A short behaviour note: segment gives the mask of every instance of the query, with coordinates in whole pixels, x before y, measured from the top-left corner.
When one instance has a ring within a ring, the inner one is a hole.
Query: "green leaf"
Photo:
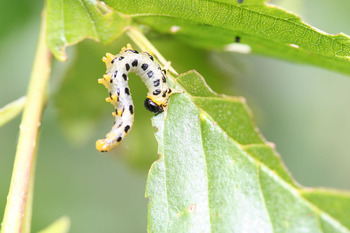
[[[70,228],[70,218],[65,216],[60,218],[54,222],[49,226],[43,230],[37,233],[68,233]]]
[[[124,17],[107,6],[102,1],[88,0],[83,0],[79,1],[75,0],[67,1],[63,1],[47,0],[47,44],[58,60],[66,60],[67,58],[64,50],[66,46],[76,43],[86,38],[97,40],[104,44],[110,43],[121,35],[123,28],[127,25]]]
[[[261,232],[349,232],[350,224],[348,220],[350,195],[346,193],[330,196],[327,191],[306,191],[292,180],[271,143],[267,143],[258,131],[252,120],[251,113],[243,98],[234,98],[215,94],[206,85],[202,77],[197,72],[189,72],[178,77],[175,84],[178,89],[183,89],[184,93],[173,95],[170,100],[168,111],[155,117],[153,123],[158,130],[156,135],[159,145],[160,158],[151,167],[147,183],[146,196],[149,200],[148,232],[257,232],[257,228]]]
[[[24,107],[24,105],[26,101],[26,97],[24,96],[6,105],[2,108],[0,108],[0,127],[2,126],[14,118],[21,113]]]
[[[118,11],[132,16],[136,22],[149,25],[153,28],[164,33],[171,33],[195,45],[207,48],[214,48],[238,51],[249,51],[249,47],[252,52],[300,62],[309,63],[350,74],[350,38],[344,34],[334,35],[327,34],[302,22],[299,17],[276,7],[268,5],[262,0],[244,0],[241,4],[237,1],[225,0],[205,0],[201,1],[179,0],[158,1],[160,0],[140,1],[133,0],[123,1],[106,0],[106,3]],[[240,39],[240,43],[235,43],[237,35]],[[250,45],[243,47],[242,44]]]
[[[341,192],[323,189],[306,189],[301,192],[302,196],[315,205],[326,212],[330,215],[349,228],[350,228],[349,220],[350,218],[350,193]]]
[[[105,0],[106,5],[98,0],[84,0],[58,1],[48,0],[47,8],[48,16],[48,44],[58,59],[64,59],[64,50],[65,46],[76,43],[85,38],[90,38],[107,43],[119,37],[125,27],[131,24],[142,25],[148,25],[159,32],[174,35],[175,37],[202,48],[261,54],[303,63],[311,64],[345,73],[350,74],[350,38],[344,34],[331,35],[321,31],[301,21],[299,17],[274,6],[267,4],[262,0],[245,0],[241,2],[228,0],[202,0],[198,1],[186,0],[147,0],[142,1],[134,0]]]

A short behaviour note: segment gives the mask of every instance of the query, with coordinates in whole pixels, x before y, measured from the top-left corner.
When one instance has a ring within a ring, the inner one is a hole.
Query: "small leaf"
[[[43,230],[37,233],[68,233],[70,228],[71,221],[70,221],[69,217],[65,216],[63,216],[57,220],[49,226]]]
[[[2,108],[0,108],[0,127],[4,125],[8,122],[10,121],[22,112],[23,109],[26,101],[26,97],[24,96],[6,105]]]
[[[341,193],[342,197],[327,195],[327,201],[325,195],[321,193],[322,198],[318,199],[313,196],[318,194],[312,191],[305,193],[305,189],[294,183],[271,144],[266,142],[254,125],[250,111],[243,98],[236,98],[218,95],[214,93],[209,89],[200,75],[195,72],[189,72],[178,77],[176,83],[178,89],[182,89],[186,92],[171,97],[165,121],[164,114],[159,115],[154,118],[153,123],[158,130],[155,137],[158,141],[160,158],[151,167],[147,183],[146,195],[149,199],[148,232],[257,232],[257,228],[262,232],[349,232],[350,226],[348,221],[350,193]]]

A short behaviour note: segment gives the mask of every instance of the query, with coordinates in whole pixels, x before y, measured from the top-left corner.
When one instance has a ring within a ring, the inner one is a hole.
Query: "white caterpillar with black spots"
[[[115,111],[112,113],[115,118],[115,122],[110,132],[106,134],[104,139],[97,140],[96,145],[97,150],[101,152],[106,152],[111,150],[120,144],[120,143],[129,132],[133,124],[134,118],[134,107],[128,83],[128,76],[129,72],[134,72],[141,78],[148,88],[148,93],[144,103],[145,107],[150,111],[157,114],[162,112],[167,105],[168,99],[172,93],[172,89],[168,85],[164,70],[156,63],[151,55],[146,52],[140,53],[135,50],[128,44],[126,48],[123,48],[119,54],[115,55],[108,53],[102,59],[105,63],[107,68],[106,73],[102,79],[98,79],[98,82],[102,84],[108,89],[109,95],[106,100],[114,105]]]

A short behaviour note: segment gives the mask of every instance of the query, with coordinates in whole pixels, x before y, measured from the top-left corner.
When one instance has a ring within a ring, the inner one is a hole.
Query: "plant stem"
[[[22,223],[21,233],[30,233],[31,227],[32,211],[34,192],[35,171],[36,165],[37,155],[37,151],[38,147],[36,145],[34,152],[32,160],[32,164],[29,181],[29,185],[27,195],[27,200],[25,205],[24,214],[23,218]],[[39,140],[39,135],[37,138],[37,143]]]
[[[32,169],[35,162],[35,149],[38,143],[38,130],[40,126],[43,108],[47,98],[47,84],[50,76],[51,54],[46,45],[45,38],[46,29],[45,20],[45,9],[42,13],[42,21],[40,31],[39,39],[27,94],[27,101],[25,105],[22,121],[20,125],[20,131],[11,182],[2,226],[1,233],[20,233],[22,228],[22,223],[24,214],[30,214],[27,212],[31,212],[31,203],[26,204],[28,190],[29,184],[33,185],[34,173]]]
[[[0,127],[4,125],[10,121],[22,112],[24,106],[26,101],[26,97],[24,96],[8,104],[2,108],[0,108]]]
[[[161,54],[153,45],[142,33],[139,29],[131,26],[131,27],[128,28],[127,32],[126,32],[129,37],[136,43],[139,48],[145,51],[151,51],[158,59],[160,63],[164,66],[165,66],[169,63],[167,61]],[[173,67],[169,66],[168,68],[170,72],[171,72],[177,75],[178,74]]]

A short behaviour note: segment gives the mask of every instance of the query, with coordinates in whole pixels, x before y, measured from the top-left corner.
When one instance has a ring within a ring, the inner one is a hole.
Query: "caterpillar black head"
[[[163,106],[164,105],[159,105],[154,102],[154,101],[149,98],[146,98],[144,102],[144,107],[145,105],[146,109],[156,114],[158,114],[164,111]]]

